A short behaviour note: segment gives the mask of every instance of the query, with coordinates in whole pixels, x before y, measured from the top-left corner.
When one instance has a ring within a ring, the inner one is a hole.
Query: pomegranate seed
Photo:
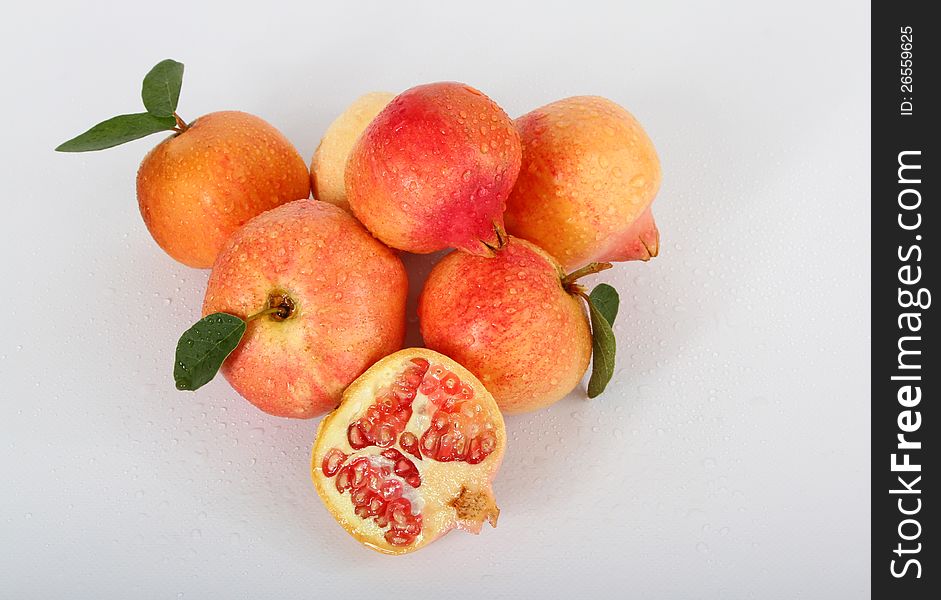
[[[341,493],[346,490],[351,489],[350,480],[351,472],[351,468],[348,466],[342,468],[336,480],[336,486],[337,490]]]
[[[438,365],[430,368],[429,375],[433,378],[440,381],[448,374],[448,371],[442,367]]]
[[[424,373],[417,369],[410,369],[405,372],[404,377],[405,382],[408,388],[413,390],[418,388],[423,378]]]
[[[403,432],[399,439],[399,443],[404,450],[419,459],[422,459],[418,444],[418,438],[412,432]]]
[[[442,380],[442,384],[446,392],[450,394],[455,394],[459,391],[461,383],[458,377],[452,373],[448,372]]]
[[[450,415],[452,430],[458,430],[462,431],[466,426],[467,422],[467,418],[463,414],[459,413],[454,413]]]
[[[398,497],[402,494],[402,484],[395,480],[388,480],[383,483],[380,493],[385,500],[390,500]]]
[[[456,436],[459,436],[454,444],[454,460],[463,460],[465,456],[465,453],[467,445],[466,439],[458,434],[455,433]]]
[[[438,432],[430,428],[422,437],[422,448],[426,455],[432,455],[438,442],[439,436]]]
[[[398,389],[394,391],[395,396],[396,394],[397,399],[403,402],[410,402],[415,399],[416,394],[413,389]]]
[[[447,432],[446,434],[442,435],[439,441],[438,449],[434,456],[438,461],[445,462],[452,460],[453,456],[454,442],[454,436]]]
[[[321,468],[326,477],[333,477],[339,470],[343,463],[347,459],[347,455],[338,449],[333,447],[324,457]]]
[[[410,544],[414,538],[401,534],[394,530],[390,530],[384,536],[387,542],[392,545],[398,546],[402,546]]]
[[[410,512],[411,508],[410,502],[405,498],[398,498],[388,502],[386,514],[390,520],[395,520],[393,515],[398,512],[403,515]]]
[[[348,439],[350,446],[354,449],[361,449],[367,445],[365,436],[358,422],[353,422],[348,429]]]
[[[353,469],[352,478],[352,487],[358,489],[364,485],[366,473],[369,468],[369,464],[368,459],[361,457],[352,463],[351,465]]]
[[[409,522],[403,527],[401,531],[406,534],[413,536],[417,536],[421,530],[421,522],[418,520],[414,520]]]
[[[429,362],[425,359],[420,357],[416,357],[411,360],[411,362],[418,366],[423,372],[427,370],[429,366]]]
[[[448,398],[448,397],[442,388],[439,387],[427,395],[430,401],[436,406],[440,406],[444,404]]]
[[[351,498],[355,505],[362,506],[368,503],[370,494],[366,488],[361,488],[356,490],[352,493]]]
[[[382,447],[388,447],[394,442],[395,436],[391,426],[387,424],[380,426],[375,439],[375,445]]]

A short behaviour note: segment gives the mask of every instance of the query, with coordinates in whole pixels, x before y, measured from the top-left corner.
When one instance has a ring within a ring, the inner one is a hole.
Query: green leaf
[[[599,311],[603,315],[610,325],[614,324],[618,312],[619,304],[619,297],[617,291],[610,285],[603,283],[595,287],[590,294],[590,301]]]
[[[58,146],[55,150],[62,152],[81,152],[102,150],[144,137],[157,132],[174,129],[176,122],[173,117],[159,117],[146,113],[138,113],[118,116],[100,123],[96,125],[84,133]]]
[[[588,303],[592,332],[592,372],[588,386],[588,398],[594,398],[601,394],[613,376],[615,363],[616,341],[610,324],[603,313],[595,305],[593,301],[589,298]]]
[[[178,104],[184,69],[184,65],[171,59],[166,59],[155,65],[145,77],[143,81],[141,96],[145,107],[150,114],[157,116],[173,116]]]
[[[246,322],[241,318],[225,313],[214,313],[203,318],[181,335],[176,350],[174,376],[177,390],[195,390],[209,382],[215,375],[227,357],[239,344],[246,330]]]

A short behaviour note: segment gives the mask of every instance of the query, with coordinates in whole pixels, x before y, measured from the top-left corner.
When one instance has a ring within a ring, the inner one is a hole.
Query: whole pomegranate
[[[348,211],[350,210],[346,195],[344,180],[347,160],[356,141],[375,116],[394,98],[394,94],[385,92],[372,92],[358,98],[339,116],[329,125],[314,153],[310,164],[311,182],[314,199],[332,203]]]
[[[660,163],[652,142],[636,119],[626,110],[610,100],[595,96],[578,96],[557,101],[527,113],[516,120],[523,144],[522,165],[518,180],[507,202],[506,223],[509,234],[532,241],[555,256],[567,270],[594,261],[648,260],[659,253],[659,233],[652,214],[651,205],[661,185]]]
[[[573,281],[582,274],[608,268],[611,264],[600,264],[567,276],[554,258],[537,246],[522,239],[510,237],[508,243],[492,258],[477,257],[458,252],[447,255],[432,270],[421,293],[418,310],[421,332],[426,346],[458,361],[475,374],[493,395],[502,411],[509,413],[525,412],[550,405],[563,397],[577,385],[586,371],[592,355],[592,336],[581,295],[584,291]]]
[[[443,82],[414,87],[397,96],[376,116],[357,140],[346,165],[345,182],[347,200],[357,218],[378,238],[391,247],[415,253],[428,253],[452,247],[480,255],[489,255],[503,243],[506,200],[519,172],[521,157],[520,137],[514,124],[499,106],[478,90],[461,83]]]
[[[320,497],[335,519],[358,541],[375,550],[392,555],[415,551],[455,528],[478,534],[485,520],[495,526],[499,512],[492,495],[491,482],[502,460],[506,439],[503,418],[492,396],[471,373],[450,359],[430,350],[413,348],[394,353],[373,365],[345,391],[340,406],[321,421],[312,453],[312,478]]]
[[[277,416],[311,418],[333,409],[339,402],[343,390],[376,360],[401,347],[405,328],[405,306],[408,284],[404,266],[396,255],[370,235],[350,214],[327,202],[302,200],[288,203],[255,217],[230,238],[215,262],[208,284],[203,307],[203,315],[223,312],[243,318],[267,310],[272,313],[249,321],[243,340],[222,365],[223,374],[236,391],[264,411]]]

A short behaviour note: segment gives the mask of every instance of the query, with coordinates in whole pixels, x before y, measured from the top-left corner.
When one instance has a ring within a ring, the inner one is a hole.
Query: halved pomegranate
[[[456,527],[478,534],[485,520],[495,527],[499,510],[493,500],[491,482],[502,460],[506,438],[503,418],[492,396],[469,371],[445,356],[429,350],[413,348],[397,352],[377,362],[345,390],[340,406],[320,423],[312,454],[312,477],[318,493],[334,517],[353,537],[370,548],[393,555],[415,551]]]

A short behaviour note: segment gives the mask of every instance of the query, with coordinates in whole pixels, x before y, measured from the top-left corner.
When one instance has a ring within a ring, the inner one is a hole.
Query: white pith
[[[402,497],[410,501],[412,508],[411,512],[414,515],[420,514],[424,506],[424,500],[419,494],[417,489],[406,483],[404,479],[393,472],[391,475],[385,477],[385,479],[394,479],[403,485]],[[374,468],[379,469],[386,467],[394,471],[394,461],[380,455],[369,452],[369,448],[364,448],[349,458],[346,462],[350,462],[359,456],[366,456]]]
[[[480,524],[459,522],[451,503],[464,489],[490,492],[490,482],[502,459],[502,447],[498,442],[498,448],[477,465],[470,465],[464,462],[439,462],[427,457],[420,460],[400,447],[399,440],[387,448],[369,447],[353,451],[347,439],[347,426],[364,414],[380,392],[389,387],[409,365],[412,358],[418,356],[426,358],[432,365],[441,364],[475,389],[474,400],[490,413],[495,435],[499,441],[505,439],[503,419],[491,396],[471,374],[451,360],[430,351],[412,349],[391,356],[378,363],[348,389],[340,406],[321,423],[312,457],[313,478],[319,493],[337,520],[361,542],[380,551],[397,553],[413,550],[450,529],[455,527],[479,532]],[[380,528],[371,517],[364,519],[356,515],[348,492],[340,493],[336,490],[335,477],[326,478],[321,469],[323,458],[333,447],[348,455],[345,465],[358,456],[369,456],[374,465],[392,465],[392,461],[379,455],[389,447],[398,450],[416,466],[422,481],[420,488],[413,488],[396,476],[403,484],[403,496],[412,502],[413,512],[420,511],[422,515],[422,532],[409,547],[392,546],[386,542],[384,536],[388,528]],[[412,406],[413,411],[404,431],[411,432],[418,440],[431,423],[431,416],[436,408],[425,395],[418,390]]]

